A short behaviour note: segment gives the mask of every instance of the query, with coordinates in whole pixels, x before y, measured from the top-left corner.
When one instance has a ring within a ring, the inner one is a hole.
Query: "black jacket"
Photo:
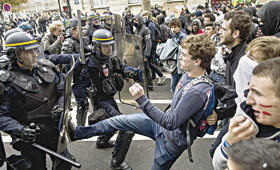
[[[157,31],[155,23],[149,18],[147,22],[145,23],[144,23],[147,28],[148,26],[149,31],[150,29],[151,34],[152,48],[155,49],[156,49],[157,44],[155,40],[155,38]]]
[[[143,43],[142,46],[143,44],[143,50],[144,58],[146,58],[150,57],[152,44],[151,38],[151,34],[150,31],[143,23],[142,17],[138,14],[139,15],[135,15],[134,19],[136,19],[138,24],[136,30],[135,35],[139,35],[142,39]]]
[[[237,67],[239,63],[240,58],[245,55],[245,51],[247,47],[247,45],[245,41],[244,41],[240,43],[239,44],[232,48],[232,52],[226,57],[225,56],[226,66],[226,70],[225,74],[226,80],[226,85],[230,85],[234,87],[235,89],[236,85],[233,76]],[[230,106],[235,103],[234,99],[232,99],[227,101],[227,106]]]

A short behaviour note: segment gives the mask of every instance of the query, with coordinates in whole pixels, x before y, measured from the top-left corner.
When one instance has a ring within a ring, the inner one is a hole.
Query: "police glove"
[[[26,126],[21,130],[20,134],[22,141],[31,143],[35,142],[36,138],[38,132],[37,132],[40,128],[33,123],[32,123],[28,126]]]
[[[133,70],[135,71],[131,71],[129,75],[129,76],[133,78],[134,81],[139,82],[139,71],[137,70]]]
[[[59,122],[60,120],[61,115],[63,112],[63,107],[59,106],[60,105],[55,105],[52,111],[52,112],[51,116],[54,121]]]
[[[215,93],[218,98],[219,99],[221,103],[225,103],[228,101],[226,100],[237,98],[235,97],[239,97],[238,96],[234,88],[235,87],[229,86],[231,85],[215,84],[214,87]]]

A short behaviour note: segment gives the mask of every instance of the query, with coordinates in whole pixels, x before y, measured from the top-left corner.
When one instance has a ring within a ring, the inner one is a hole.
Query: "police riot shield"
[[[133,67],[141,70],[142,74],[143,81],[142,82],[138,82],[144,89],[144,91],[147,97],[149,96],[148,93],[146,81],[146,76],[145,71],[143,54],[142,49],[142,40],[140,36],[131,35],[127,34],[120,33],[116,33],[115,36],[116,42],[117,56],[119,60],[127,66]],[[131,95],[129,91],[129,87],[130,87],[136,82],[132,79],[126,79],[122,91],[119,92],[119,98],[120,102],[126,104],[138,107],[138,105]]]
[[[70,63],[71,68],[67,73],[64,78],[64,104],[63,113],[61,117],[58,129],[59,129],[60,133],[59,132],[59,137],[57,149],[57,153],[64,155],[65,154],[64,151],[66,150],[67,144],[67,138],[65,129],[66,119],[67,115],[70,114],[71,102],[71,93],[72,89],[71,84],[73,77],[74,70],[74,66],[75,60],[74,62],[74,58],[72,55],[71,65]],[[60,160],[56,158],[55,160],[54,167],[55,168],[57,167],[60,161]]]

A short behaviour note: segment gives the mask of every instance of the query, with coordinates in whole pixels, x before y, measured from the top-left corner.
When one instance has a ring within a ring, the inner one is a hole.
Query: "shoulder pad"
[[[7,81],[10,76],[10,72],[6,70],[0,70],[0,82],[7,82]]]
[[[37,72],[40,77],[46,82],[49,83],[53,82],[53,81],[55,77],[54,72],[53,73],[52,68],[44,66],[38,66],[37,68]]]
[[[40,58],[39,60],[38,58],[38,65],[44,66],[51,67],[55,66],[51,61],[44,58]]]
[[[13,84],[16,85],[21,88],[27,91],[32,92],[38,92],[40,89],[40,87],[38,83],[34,77],[31,77],[18,72],[12,71],[10,71],[11,75],[11,78],[7,80]]]

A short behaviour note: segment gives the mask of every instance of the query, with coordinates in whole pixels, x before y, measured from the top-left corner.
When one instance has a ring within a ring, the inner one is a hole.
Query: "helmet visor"
[[[35,68],[38,64],[37,63],[38,57],[37,50],[39,49],[35,48],[32,48],[34,49],[25,50],[21,50],[19,51],[20,55],[18,59],[18,60],[20,64],[20,66],[24,67],[26,69],[31,69]]]
[[[103,55],[110,57],[112,57],[116,56],[115,46],[115,42],[113,41],[107,43],[103,43],[100,45],[100,49]]]

